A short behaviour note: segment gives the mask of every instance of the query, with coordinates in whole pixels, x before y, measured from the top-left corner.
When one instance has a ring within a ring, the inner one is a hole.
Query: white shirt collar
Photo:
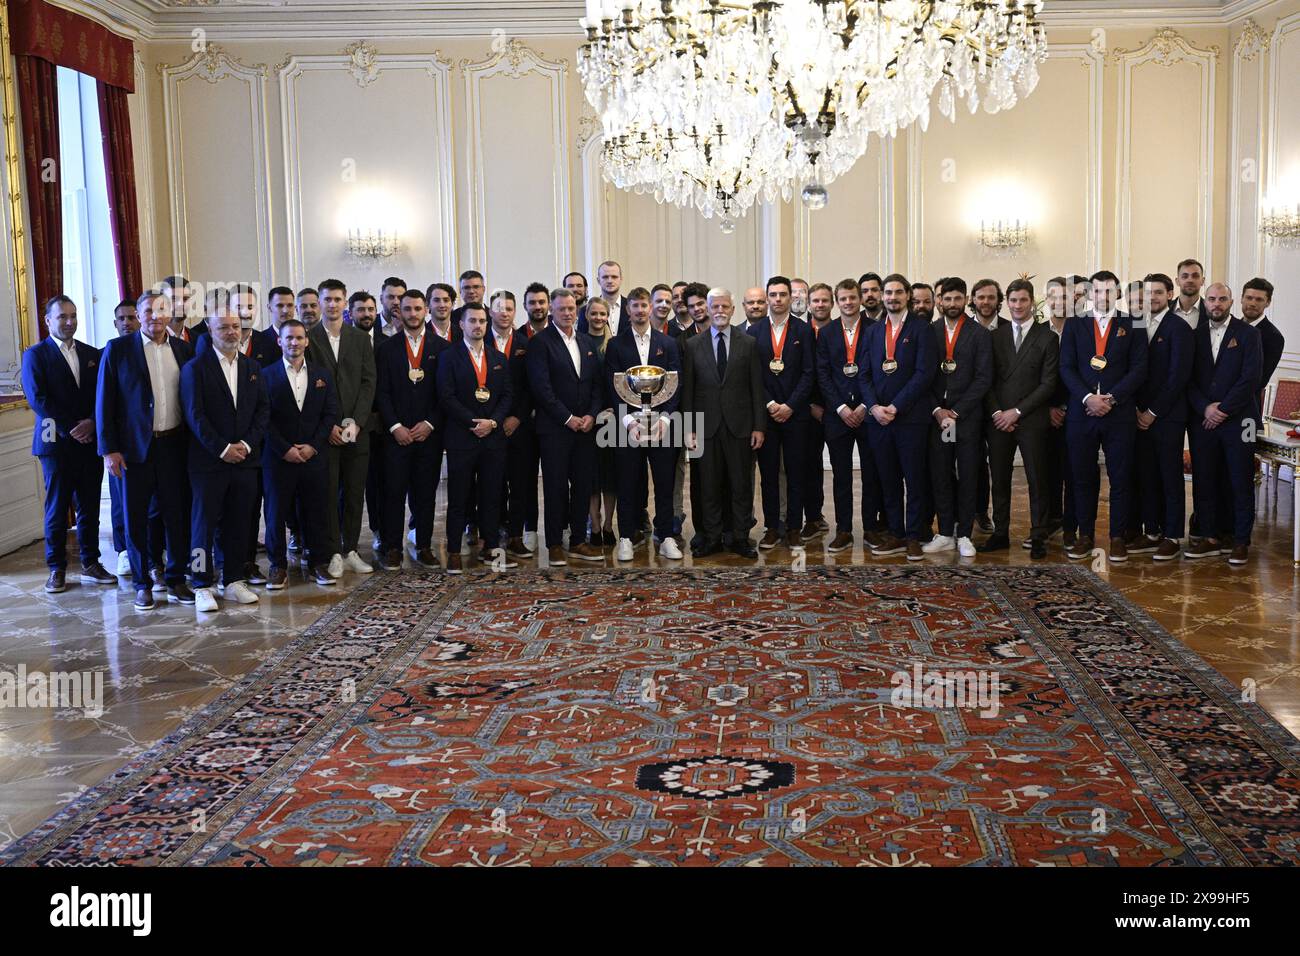
[[[288,357],[282,357],[282,362],[285,367],[287,372],[292,375],[304,374],[307,369],[307,364],[304,358],[301,369],[295,369]]]

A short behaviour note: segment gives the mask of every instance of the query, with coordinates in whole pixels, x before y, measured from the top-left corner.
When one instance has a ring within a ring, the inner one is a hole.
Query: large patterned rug
[[[567,865],[1178,866],[1300,863],[1300,750],[1294,737],[1085,568],[810,567],[806,570],[752,569],[525,572],[505,576],[377,575],[310,630],[157,747],[5,851],[0,860],[18,864],[262,865]]]

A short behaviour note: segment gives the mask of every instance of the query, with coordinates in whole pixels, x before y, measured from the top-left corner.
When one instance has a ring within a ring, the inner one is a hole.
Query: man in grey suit
[[[332,556],[327,569],[332,577],[341,578],[345,566],[356,573],[371,573],[374,568],[357,554],[357,549],[368,471],[371,433],[369,429],[376,388],[376,368],[372,343],[366,332],[344,323],[343,314],[347,291],[343,283],[336,279],[326,279],[317,288],[323,318],[307,332],[312,361],[326,366],[333,377],[339,404],[338,422],[329,434],[326,534]]]
[[[680,407],[685,417],[688,448],[700,447],[700,472],[703,488],[703,514],[691,518],[701,530],[702,543],[691,552],[699,558],[722,551],[722,508],[731,507],[735,537],[731,550],[744,557],[757,558],[757,550],[745,531],[753,525],[753,453],[763,445],[766,416],[766,398],[755,340],[730,324],[736,306],[729,290],[714,288],[707,295],[710,331],[687,340],[683,360],[683,389]],[[723,485],[731,487],[731,501],[723,501]]]

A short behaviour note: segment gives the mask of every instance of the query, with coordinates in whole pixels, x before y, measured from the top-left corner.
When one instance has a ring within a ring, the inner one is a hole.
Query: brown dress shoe
[[[287,568],[271,567],[268,572],[266,583],[267,590],[279,590],[285,588],[287,581]]]
[[[462,560],[460,552],[448,553],[445,570],[449,574],[457,575],[462,573]]]
[[[1127,561],[1128,555],[1127,544],[1123,538],[1112,538],[1110,541],[1110,552],[1108,558],[1111,563],[1122,563]]]
[[[908,540],[906,547],[908,561],[921,561],[925,556],[920,543],[918,540]]]
[[[1248,563],[1249,558],[1248,549],[1248,545],[1236,545],[1232,550],[1227,561],[1230,565],[1239,566]]]
[[[1083,560],[1091,557],[1094,544],[1092,537],[1078,536],[1074,544],[1066,551],[1067,557],[1071,560]]]
[[[50,573],[44,586],[44,590],[49,593],[63,593],[66,589],[66,571],[59,569],[53,569]]]
[[[1220,547],[1217,540],[1209,538],[1192,538],[1184,552],[1184,556],[1189,559],[1195,559],[1220,555]]]
[[[876,545],[872,547],[872,555],[884,556],[902,553],[907,550],[907,542],[887,532],[881,535]]]
[[[827,547],[827,550],[832,553],[837,553],[852,548],[854,539],[852,534],[848,532],[839,532],[833,539]]]
[[[385,570],[400,570],[402,563],[402,554],[400,550],[396,549],[391,549],[383,553],[381,560],[381,567]]]
[[[583,560],[595,562],[604,560],[604,555],[601,549],[584,542],[574,548],[570,549],[570,555]]]
[[[1163,540],[1162,537],[1140,534],[1133,536],[1133,540],[1126,539],[1126,544],[1127,550],[1130,555],[1137,554],[1152,553],[1156,551]]]
[[[432,568],[437,568],[439,563],[437,555],[429,548],[424,548],[417,551],[416,557],[417,563],[425,567]]]
[[[763,550],[769,550],[774,548],[781,542],[781,535],[774,529],[767,529],[759,543],[758,547]]]
[[[514,557],[527,558],[533,557],[533,552],[529,550],[521,538],[509,538],[506,546],[506,550],[508,554]]]
[[[814,522],[807,522],[804,526],[800,533],[801,540],[808,541],[818,536],[822,533]]]
[[[1177,559],[1181,553],[1181,549],[1178,543],[1171,539],[1165,538],[1159,544],[1153,556],[1153,561],[1168,561]]]
[[[558,545],[554,545],[549,547],[547,552],[548,556],[548,563],[553,566],[567,564],[567,560],[565,552],[562,546]]]
[[[786,539],[787,546],[792,549],[804,546],[800,531],[792,531],[787,532]]]

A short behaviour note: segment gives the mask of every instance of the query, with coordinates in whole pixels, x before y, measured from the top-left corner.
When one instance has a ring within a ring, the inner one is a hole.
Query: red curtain
[[[130,120],[126,90],[98,81],[97,86],[110,215],[120,289],[121,299],[133,299],[143,291],[140,236]]]
[[[48,299],[62,292],[63,274],[61,200],[61,188],[58,176],[59,147],[56,68],[54,64],[41,58],[21,55],[15,58],[27,193],[38,314],[37,329],[41,340],[48,335],[42,307]]]

